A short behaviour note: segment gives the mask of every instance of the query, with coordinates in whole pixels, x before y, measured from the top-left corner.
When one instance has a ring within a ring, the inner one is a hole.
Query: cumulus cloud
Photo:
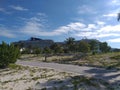
[[[20,11],[28,11],[28,9],[24,8],[24,7],[11,5],[10,7],[15,10]]]
[[[96,21],[96,23],[86,24],[85,24],[81,22],[72,22],[66,25],[60,26],[57,28],[53,30],[48,31],[47,28],[46,30],[44,24],[41,23],[39,18],[37,17],[33,17],[28,20],[30,21],[26,21],[25,25],[22,27],[20,31],[22,31],[20,32],[27,35],[36,36],[54,36],[66,34],[70,33],[70,34],[78,37],[82,37],[86,36],[88,38],[99,38],[112,37],[110,36],[114,37],[118,37],[120,32],[120,25],[108,25],[104,22],[100,21]]]
[[[113,36],[111,37],[116,37],[120,36],[119,34],[120,32],[120,25],[108,25],[106,22],[102,21],[96,21],[93,23],[86,24],[81,21],[77,22],[71,22],[65,25],[60,26],[52,30],[51,30],[45,27],[47,26],[43,23],[44,21],[45,20],[46,20],[44,16],[47,16],[43,13],[39,13],[35,16],[30,18],[24,19],[26,18],[20,19],[24,21],[24,25],[18,28],[18,32],[16,33],[20,33],[20,35],[37,36],[55,36],[68,34],[68,33],[77,37],[82,37],[86,36],[88,38],[102,38],[109,37]],[[16,32],[9,32],[11,31],[6,29],[0,32],[3,34],[0,34],[0,36],[13,37],[15,37]]]
[[[98,24],[94,25],[96,24],[89,24],[88,27],[87,27],[82,30],[87,29],[89,29],[89,31],[87,32],[79,32],[75,33],[75,36],[82,37],[86,36],[88,38],[97,38],[97,39],[99,38],[112,37],[110,36],[115,37],[119,37],[120,35],[119,36],[120,30],[120,25],[102,25],[102,27],[100,23],[100,25]],[[94,28],[91,28],[91,31],[89,28],[92,26]]]

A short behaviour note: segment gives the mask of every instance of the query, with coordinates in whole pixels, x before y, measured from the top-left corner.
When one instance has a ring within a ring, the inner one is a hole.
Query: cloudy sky
[[[117,21],[117,13],[120,12],[120,0],[0,0],[0,42],[2,41],[11,42],[21,40],[25,40],[31,37],[36,37],[44,39],[52,39],[55,41],[64,41],[66,37],[67,38],[69,37],[73,37],[77,40],[79,40],[83,38],[97,39],[103,42],[104,41],[108,42],[108,43],[111,47],[115,47],[120,48],[120,22]]]

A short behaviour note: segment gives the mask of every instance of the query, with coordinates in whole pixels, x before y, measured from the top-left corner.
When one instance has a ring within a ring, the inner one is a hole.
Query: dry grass
[[[120,68],[120,53],[118,52],[116,53],[108,53],[100,54],[92,55],[90,54],[86,56],[82,57],[81,58],[81,54],[77,54],[65,55],[52,55],[48,57],[47,58],[47,62],[51,62],[64,63],[70,64],[81,65],[93,66],[98,67],[102,67],[109,68],[109,69],[113,67],[116,68]],[[45,57],[41,55],[36,57],[34,55],[23,55],[21,60],[25,60],[40,61],[44,61],[45,59]],[[28,57],[30,58],[26,58],[24,57]],[[29,56],[32,56],[30,57]]]
[[[24,66],[16,65],[11,65],[10,68],[6,69],[0,70],[0,90],[33,90],[35,85],[38,81],[41,82],[41,83],[50,79],[54,79],[56,78],[61,79],[74,75],[70,73],[65,73],[56,71],[52,69],[41,68],[33,67]]]

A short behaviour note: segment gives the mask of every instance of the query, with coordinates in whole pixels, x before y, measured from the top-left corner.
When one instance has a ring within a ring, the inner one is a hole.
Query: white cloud
[[[86,36],[88,38],[102,38],[109,37],[113,36],[111,37],[116,37],[120,36],[119,34],[120,32],[120,25],[107,25],[105,22],[101,21],[95,21],[95,23],[87,24],[86,24],[79,22],[72,22],[66,25],[60,26],[58,28],[48,31],[48,29],[41,20],[42,18],[40,16],[36,15],[35,17],[30,17],[32,18],[26,19],[24,20],[25,24],[22,27],[18,28],[18,30],[20,32],[16,32],[22,34],[20,35],[36,36],[53,36],[64,35],[69,33],[70,34],[78,37],[82,37]],[[7,37],[14,37],[15,32],[10,32],[6,29],[7,30],[2,30],[6,32],[1,34],[0,33],[1,37],[3,35]]]
[[[106,25],[106,23],[101,21],[95,21],[98,23],[94,24],[90,24],[86,25],[80,22],[73,22],[66,25],[61,26],[51,31],[47,31],[45,30],[45,26],[40,22],[38,17],[33,17],[28,20],[30,21],[27,21],[25,25],[21,28],[21,32],[24,34],[34,36],[54,36],[66,34],[70,33],[70,34],[78,37],[82,37],[85,36],[89,38],[102,38],[109,37],[113,36],[111,37],[116,37],[120,36],[119,34],[120,32],[120,25],[113,25],[115,26],[110,25]]]
[[[73,34],[78,37],[84,37],[84,36],[88,38],[98,38],[96,39],[100,38],[113,37],[119,37],[120,36],[119,32],[120,34],[120,25],[112,25],[114,26],[110,25],[105,25],[103,22],[104,25],[101,26],[101,23],[96,25],[94,24],[88,24],[88,27],[82,29],[85,30],[87,29],[89,31],[85,32],[80,32],[78,31],[77,33]],[[92,27],[91,28],[91,29],[88,28]]]
[[[75,34],[75,36],[82,37],[93,38],[93,36],[96,36],[97,33],[95,32],[79,32]],[[96,38],[97,37],[95,37],[95,38]]]
[[[16,37],[11,31],[4,28],[0,28],[0,36],[11,38],[15,38]]]
[[[101,26],[101,25],[105,25],[106,23],[102,21],[96,21],[97,24]]]
[[[103,15],[105,17],[117,17],[117,13],[111,13]]]
[[[37,36],[53,36],[65,34],[69,32],[79,31],[86,27],[86,25],[79,22],[70,23],[70,24],[63,26],[57,27],[59,28],[52,30],[54,31],[45,31],[45,29],[44,25],[40,22],[39,23],[39,18],[35,17],[33,17],[28,20],[30,21],[27,21],[25,25],[20,29],[21,32],[28,35]]]
[[[116,43],[120,43],[120,38],[117,38],[113,39],[109,39],[108,42]]]
[[[42,17],[46,17],[48,16],[44,13],[39,12],[39,13],[36,14],[40,16]]]
[[[99,32],[104,32],[108,33],[112,32],[117,33],[119,32],[120,34],[120,25],[113,25],[115,26],[109,25],[107,25],[105,26],[101,28],[100,28]]]
[[[40,20],[37,18],[32,18],[24,24],[26,25],[24,26],[19,30],[23,33],[24,33],[32,35],[38,35],[39,34],[41,30],[43,25],[41,25],[43,24],[36,22]]]
[[[100,38],[110,37],[113,36],[111,37],[115,36],[113,37],[120,36],[119,34],[115,33],[104,33],[92,32],[83,32],[85,33],[81,32],[83,33],[79,32],[81,33],[76,33],[75,36],[81,37],[94,38],[94,39],[97,38],[97,39]]]
[[[112,0],[111,4],[112,3],[116,3],[120,0]]]
[[[91,29],[96,29],[96,25],[94,24],[88,24],[88,28]]]
[[[24,8],[24,7],[11,5],[10,7],[15,10],[22,11],[28,11],[28,9]]]
[[[100,34],[99,34],[95,37],[100,38],[109,37],[113,36],[111,37],[116,36],[120,36],[119,34],[115,33],[102,33]]]
[[[120,0],[110,0],[109,3],[109,5],[116,6],[120,5]]]

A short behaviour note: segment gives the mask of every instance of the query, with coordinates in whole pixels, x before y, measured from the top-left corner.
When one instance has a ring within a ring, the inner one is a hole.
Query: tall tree
[[[67,47],[70,52],[75,51],[75,39],[76,38],[70,37],[66,39],[65,42]]]

